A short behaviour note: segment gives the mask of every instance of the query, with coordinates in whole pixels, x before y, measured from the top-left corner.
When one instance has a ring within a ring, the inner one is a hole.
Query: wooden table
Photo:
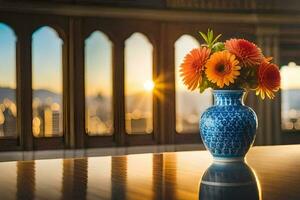
[[[145,154],[110,157],[93,157],[77,159],[58,159],[11,162],[0,162],[0,200],[19,199],[47,199],[51,200],[60,199],[141,199],[199,199],[223,199],[243,196],[243,199],[268,199],[273,200],[300,199],[300,145],[290,145],[288,146],[256,147],[252,148],[247,157],[247,165],[212,165],[212,159],[207,151],[200,151],[154,154]]]

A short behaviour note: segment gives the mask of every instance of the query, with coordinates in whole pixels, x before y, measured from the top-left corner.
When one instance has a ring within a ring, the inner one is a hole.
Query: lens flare
[[[153,81],[149,80],[145,82],[144,85],[144,90],[148,91],[152,91],[154,89],[155,85]]]

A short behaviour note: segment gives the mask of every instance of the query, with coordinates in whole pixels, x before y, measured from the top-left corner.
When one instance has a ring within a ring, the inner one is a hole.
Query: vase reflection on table
[[[233,200],[237,199],[246,200],[257,200],[262,199],[262,197],[259,185],[259,181],[255,175],[252,169],[244,162],[223,163],[219,162],[214,162],[206,171],[202,177],[200,184],[199,193],[199,200]]]

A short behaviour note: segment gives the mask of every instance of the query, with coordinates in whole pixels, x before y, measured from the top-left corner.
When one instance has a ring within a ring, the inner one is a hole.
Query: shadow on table
[[[247,164],[243,162],[229,163],[222,163],[216,162],[211,164],[202,177],[200,185],[199,198],[201,200],[233,200],[237,199],[248,200],[257,200],[261,199],[260,191],[259,186],[258,180],[253,171]]]

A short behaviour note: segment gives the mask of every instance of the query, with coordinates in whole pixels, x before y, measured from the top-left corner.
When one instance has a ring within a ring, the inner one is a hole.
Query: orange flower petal
[[[234,83],[234,81],[240,74],[241,73],[237,70],[240,70],[240,66],[237,66],[239,62],[235,59],[235,56],[227,51],[220,51],[222,52],[217,52],[212,55],[208,60],[206,64],[206,68],[205,72],[207,76],[208,80],[209,80],[214,83],[216,83],[218,87],[223,88],[225,84],[229,87],[230,83]]]
[[[182,78],[183,83],[186,85],[189,90],[195,90],[202,82],[202,74],[204,70],[205,64],[207,60],[209,57],[211,50],[205,47],[201,47],[192,50],[186,55],[183,62],[180,67],[179,71]]]
[[[275,97],[274,92],[276,92],[278,91],[280,87],[280,83],[281,79],[279,69],[277,65],[268,62],[270,61],[266,60],[265,61],[261,63],[258,69],[258,86],[256,89],[256,95],[260,95],[263,100],[265,97],[266,96],[271,99],[272,99]]]
[[[225,42],[225,49],[229,50],[228,51],[236,56],[237,60],[239,60],[242,66],[247,67],[257,66],[262,62],[263,58],[263,56],[260,49],[254,44],[251,42],[244,39],[230,39]]]

